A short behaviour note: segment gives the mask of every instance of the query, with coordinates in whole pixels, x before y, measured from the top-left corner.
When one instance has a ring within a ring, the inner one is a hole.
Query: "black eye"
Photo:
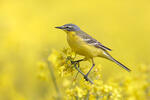
[[[66,26],[66,28],[71,28],[68,26]]]

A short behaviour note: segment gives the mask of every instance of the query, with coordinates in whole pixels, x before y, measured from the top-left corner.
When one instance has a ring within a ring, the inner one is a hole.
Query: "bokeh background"
[[[136,73],[137,66],[144,64],[147,67],[149,67],[150,61],[150,39],[149,41],[150,33],[150,1],[146,0],[71,0],[15,0],[0,0],[0,66],[0,100],[39,100],[48,99],[51,94],[55,94],[53,83],[50,78],[48,82],[44,82],[38,79],[38,75],[39,71],[38,66],[39,61],[45,60],[50,53],[54,49],[59,50],[63,48],[68,46],[66,39],[66,34],[62,31],[56,29],[53,27],[69,23],[73,23],[79,26],[86,32],[93,36],[103,44],[112,49],[111,54],[117,59],[132,69],[132,73]],[[105,82],[109,77],[114,77],[120,75],[125,75],[130,74],[123,70],[113,63],[101,58],[96,58],[96,64],[100,63],[103,67],[102,68],[102,77]]]

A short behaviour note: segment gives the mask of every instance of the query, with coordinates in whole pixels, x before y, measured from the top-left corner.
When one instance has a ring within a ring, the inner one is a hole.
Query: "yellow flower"
[[[142,98],[147,99],[145,98],[150,97],[150,91],[149,78],[150,72],[146,65],[141,65],[136,72],[136,73],[129,74],[125,76],[123,75],[118,76],[109,78],[108,81],[104,82],[103,81],[101,77],[101,65],[96,65],[92,72],[90,73],[89,78],[91,78],[92,79],[94,84],[92,84],[89,82],[85,81],[82,75],[80,73],[76,81],[72,81],[77,71],[75,69],[74,64],[71,63],[71,61],[75,60],[75,55],[70,49],[66,48],[67,49],[63,49],[61,52],[55,51],[53,51],[51,55],[49,57],[50,63],[51,61],[55,69],[61,77],[62,78],[62,82],[61,82],[64,89],[63,91],[65,91],[64,96],[66,99],[76,100],[74,99],[79,99],[84,100],[88,98],[88,99],[93,100],[97,99],[108,100],[106,99],[115,100],[119,100],[123,99],[130,100],[138,100],[137,98],[142,99]],[[84,73],[86,73],[88,71],[87,66],[83,66],[79,69]],[[43,64],[41,64],[41,66],[46,66]]]
[[[76,97],[77,96],[80,98],[84,96],[85,95],[83,90],[77,86],[76,87],[74,91],[76,93]]]

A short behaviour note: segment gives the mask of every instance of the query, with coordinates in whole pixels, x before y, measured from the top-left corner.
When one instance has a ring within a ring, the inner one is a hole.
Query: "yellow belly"
[[[73,32],[71,32],[67,34],[67,40],[69,45],[76,53],[84,56],[88,58],[96,57],[102,55],[103,55],[103,50],[102,50],[91,45],[89,45],[82,40],[79,36],[75,35],[75,33]]]

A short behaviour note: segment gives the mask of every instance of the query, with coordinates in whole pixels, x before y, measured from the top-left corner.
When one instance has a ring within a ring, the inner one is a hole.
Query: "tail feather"
[[[129,72],[131,71],[131,70],[121,63],[113,58],[112,57],[112,61],[119,65],[123,68]]]
[[[127,71],[130,72],[131,70],[121,63],[115,59],[109,54],[107,52],[107,57],[106,58],[114,62],[123,68]]]

